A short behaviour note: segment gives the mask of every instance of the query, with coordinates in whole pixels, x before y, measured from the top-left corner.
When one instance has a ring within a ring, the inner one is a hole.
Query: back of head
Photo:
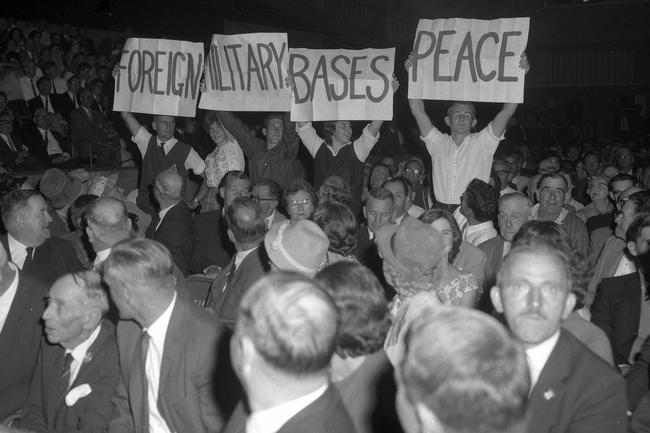
[[[336,308],[331,300],[314,280],[294,273],[279,272],[266,275],[253,285],[244,296],[241,302],[237,325],[237,332],[252,342],[256,350],[268,366],[285,374],[293,376],[305,376],[313,374],[323,374],[328,366],[335,347],[338,324],[338,316]]]
[[[334,201],[339,202],[347,206],[351,207],[352,203],[352,195],[349,183],[339,176],[330,176],[323,182],[318,191],[319,202]]]
[[[249,198],[241,197],[236,197],[233,201],[226,209],[225,214],[227,225],[237,242],[241,244],[251,244],[260,243],[264,238],[266,231],[265,220],[261,208],[256,202]]]
[[[85,299],[84,303],[85,309],[95,310],[101,318],[109,309],[108,295],[102,283],[101,276],[99,273],[92,271],[82,271],[70,274],[74,282],[83,292]]]
[[[472,210],[475,218],[480,222],[494,220],[498,209],[499,193],[497,189],[486,183],[478,179],[474,179],[469,183],[465,193],[468,207]]]
[[[350,255],[357,245],[358,227],[357,221],[353,213],[349,207],[341,203],[334,201],[326,201],[319,206],[315,211],[313,215],[313,220],[323,231],[327,236],[329,240],[329,250],[335,253],[345,256]]]
[[[316,279],[322,284],[324,289],[334,302],[340,315],[340,321],[336,351],[343,358],[350,356],[355,357],[374,353],[382,348],[387,333],[391,323],[387,303],[382,285],[374,274],[368,268],[355,262],[341,261],[325,268],[317,274]]]
[[[175,285],[174,266],[170,252],[165,246],[153,240],[147,239],[126,239],[113,246],[110,254],[103,264],[104,275],[110,275],[117,280],[129,282],[141,286],[146,286],[162,290],[173,289]]]
[[[434,430],[429,426],[420,426],[423,431],[442,431],[450,433],[483,433],[524,432],[530,379],[524,352],[502,325],[492,318],[480,312],[468,309],[438,306],[426,308],[410,325],[405,336],[405,351],[399,367],[398,381],[400,387],[404,387],[408,402],[420,410],[424,409],[434,416],[440,430]]]
[[[166,199],[171,201],[180,200],[183,194],[183,178],[179,174],[170,170],[166,170],[157,175],[157,179],[161,195]]]
[[[108,197],[102,197],[94,202],[86,212],[86,219],[95,236],[97,236],[104,242],[111,246],[120,241],[129,238],[131,231],[131,226],[126,206],[119,200]]]

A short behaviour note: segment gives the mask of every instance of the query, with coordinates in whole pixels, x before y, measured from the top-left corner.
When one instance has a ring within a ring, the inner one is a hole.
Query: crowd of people
[[[81,34],[55,33],[42,21],[34,28],[9,27],[2,36],[4,68],[0,101],[1,176],[0,317],[0,433],[37,432],[358,432],[613,433],[650,431],[650,292],[650,164],[645,136],[572,141],[532,151],[533,133],[516,122],[517,104],[506,104],[481,130],[473,102],[451,101],[443,120],[450,133],[438,129],[421,99],[407,100],[421,143],[419,152],[405,153],[399,128],[373,120],[355,137],[352,121],[291,122],[289,113],[268,113],[259,131],[232,112],[202,111],[197,120],[155,115],[150,124],[129,112],[111,113],[111,57],[99,55]],[[99,175],[88,167],[118,168],[130,148],[139,169],[138,186],[129,192],[119,186],[118,173]],[[43,170],[37,185],[15,173],[23,170]],[[519,67],[531,68],[524,54]]]

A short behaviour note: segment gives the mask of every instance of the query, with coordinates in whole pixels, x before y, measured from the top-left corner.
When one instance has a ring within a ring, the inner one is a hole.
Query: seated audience
[[[576,212],[576,215],[586,223],[587,230],[590,242],[590,256],[593,262],[595,262],[609,236],[613,233],[612,228],[614,224],[615,212],[616,208],[609,198],[608,191],[608,179],[601,176],[593,176],[588,180],[587,194],[592,201],[584,207]]]
[[[80,107],[71,112],[70,117],[70,131],[72,144],[79,159],[85,163],[90,163],[91,166],[95,164],[101,167],[111,167],[116,166],[119,161],[120,145],[108,135],[105,125],[105,120],[102,114],[98,111],[92,108],[94,101],[91,88],[82,88],[79,92]]]
[[[364,266],[349,262],[341,262],[325,268],[317,274],[316,279],[332,299],[338,310],[340,323],[336,340],[336,349],[331,361],[331,379],[337,387],[354,423],[357,433],[369,433],[383,431],[390,431],[387,425],[391,420],[386,413],[382,413],[386,406],[390,407],[394,405],[394,394],[383,393],[382,382],[391,380],[392,368],[382,348],[385,337],[390,325],[387,302],[384,296],[383,289],[377,278]]]
[[[521,348],[498,322],[485,314],[470,310],[435,306],[424,309],[409,326],[404,342],[404,355],[396,369],[396,378],[399,390],[396,403],[401,423],[406,433],[454,433],[458,432],[511,433],[526,431],[528,399],[530,380],[525,356]]]
[[[245,390],[248,404],[240,403],[226,425],[223,433],[238,433],[255,429],[284,433],[306,431],[317,433],[355,433],[354,425],[335,386],[329,382],[330,360],[335,350],[338,327],[338,313],[332,301],[312,279],[294,274],[281,272],[267,275],[250,288],[242,300],[231,347],[232,364]]]

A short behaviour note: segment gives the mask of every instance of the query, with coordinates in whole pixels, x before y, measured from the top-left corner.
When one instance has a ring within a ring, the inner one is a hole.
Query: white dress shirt
[[[614,276],[619,276],[631,274],[637,272],[636,265],[630,260],[629,260],[625,254],[623,254],[617,266]]]
[[[19,276],[16,265],[9,263],[9,267],[16,273],[13,280],[6,291],[0,296],[0,333],[1,333],[9,313],[12,304],[16,294],[19,280]]]
[[[38,127],[39,132],[44,140],[45,141],[47,137],[47,150],[48,155],[56,155],[64,153],[60,146],[59,142],[49,130],[41,129],[43,128]],[[48,137],[45,136],[46,132]]]
[[[205,169],[205,162],[194,149],[191,149],[184,163],[184,167],[188,170],[192,170],[197,175],[202,174]],[[141,127],[137,134],[131,139],[137,146],[143,158],[146,154],[149,142],[152,136],[144,127]],[[166,156],[170,152],[178,140],[172,137],[172,138],[163,144]],[[157,146],[159,147],[161,143],[157,137]]]
[[[107,248],[96,253],[96,256],[93,262],[93,270],[97,270],[99,267],[106,259],[110,254],[111,250],[111,248]]]
[[[177,202],[172,205],[160,210],[158,214],[159,216],[159,220],[155,228],[157,231],[162,222],[165,216],[170,210],[173,207],[177,204],[179,203]]]
[[[434,127],[426,136],[422,138],[432,159],[432,179],[434,194],[440,202],[448,204],[460,204],[460,197],[472,179],[477,178],[487,183],[490,175],[494,153],[499,143],[505,136],[496,137],[492,130],[492,121],[480,132],[469,134],[459,146],[455,143],[450,135],[443,133]]]
[[[531,348],[525,350],[526,355],[529,368],[529,372],[531,380],[531,390],[533,389],[543,369],[558,341],[560,334],[559,330],[545,341]]]
[[[22,270],[25,260],[27,256],[26,246],[11,236],[11,234],[8,234],[8,244],[11,260],[18,268]]]
[[[314,391],[301,397],[261,411],[253,412],[246,421],[246,433],[275,433],[288,421],[305,408],[315,401],[325,393],[329,385],[325,384]]]
[[[481,223],[473,225],[467,225],[463,234],[463,239],[471,243],[472,245],[477,246],[482,243],[498,235],[493,225],[492,221],[486,221]]]
[[[157,403],[159,391],[161,368],[166,334],[176,300],[176,293],[174,293],[173,299],[168,307],[149,327],[144,329],[143,332],[147,332],[150,338],[146,362],[146,373],[148,390],[149,425],[150,433],[171,433],[171,431],[160,413],[158,409]]]
[[[96,327],[96,328],[87,339],[78,345],[71,351],[66,349],[65,354],[72,353],[73,360],[70,366],[70,373],[68,387],[69,387],[73,384],[86,357],[88,350],[93,343],[97,338],[100,332],[101,324]]]
[[[311,122],[307,122],[307,124],[301,127],[296,127],[296,130],[301,140],[313,158],[314,158],[324,141],[316,132]],[[379,139],[379,133],[375,138],[368,130],[368,126],[366,126],[360,136],[352,143],[356,155],[360,162],[365,162],[369,154]],[[327,149],[331,152],[333,156],[336,156],[342,147],[336,152],[334,150],[331,146],[326,145]],[[349,145],[351,143],[347,143],[345,146]]]

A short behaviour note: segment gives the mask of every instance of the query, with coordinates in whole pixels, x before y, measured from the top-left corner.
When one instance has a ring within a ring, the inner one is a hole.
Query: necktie
[[[60,373],[58,384],[59,394],[60,398],[64,396],[68,389],[70,384],[71,364],[74,359],[71,353],[67,353],[64,358],[64,363],[62,369]]]
[[[166,155],[164,147],[164,144],[166,143],[161,142],[160,145],[160,149],[163,156],[167,156]]]
[[[26,250],[26,257],[22,267],[22,270],[27,270],[33,259],[33,255],[34,247],[27,247]]]
[[[141,414],[142,418],[143,432],[149,432],[149,420],[148,397],[148,381],[146,373],[146,363],[150,341],[150,337],[146,330],[141,333],[140,344],[140,376],[142,383],[142,412]]]
[[[38,93],[32,79],[30,77],[30,82],[34,95],[34,97],[38,96]]]
[[[7,136],[8,142],[10,148],[13,152],[17,152],[17,149],[14,144],[10,136]]]
[[[157,228],[158,225],[161,220],[159,213],[156,213],[153,218],[150,224],[145,233],[145,237],[149,239],[153,239],[156,232]]]

